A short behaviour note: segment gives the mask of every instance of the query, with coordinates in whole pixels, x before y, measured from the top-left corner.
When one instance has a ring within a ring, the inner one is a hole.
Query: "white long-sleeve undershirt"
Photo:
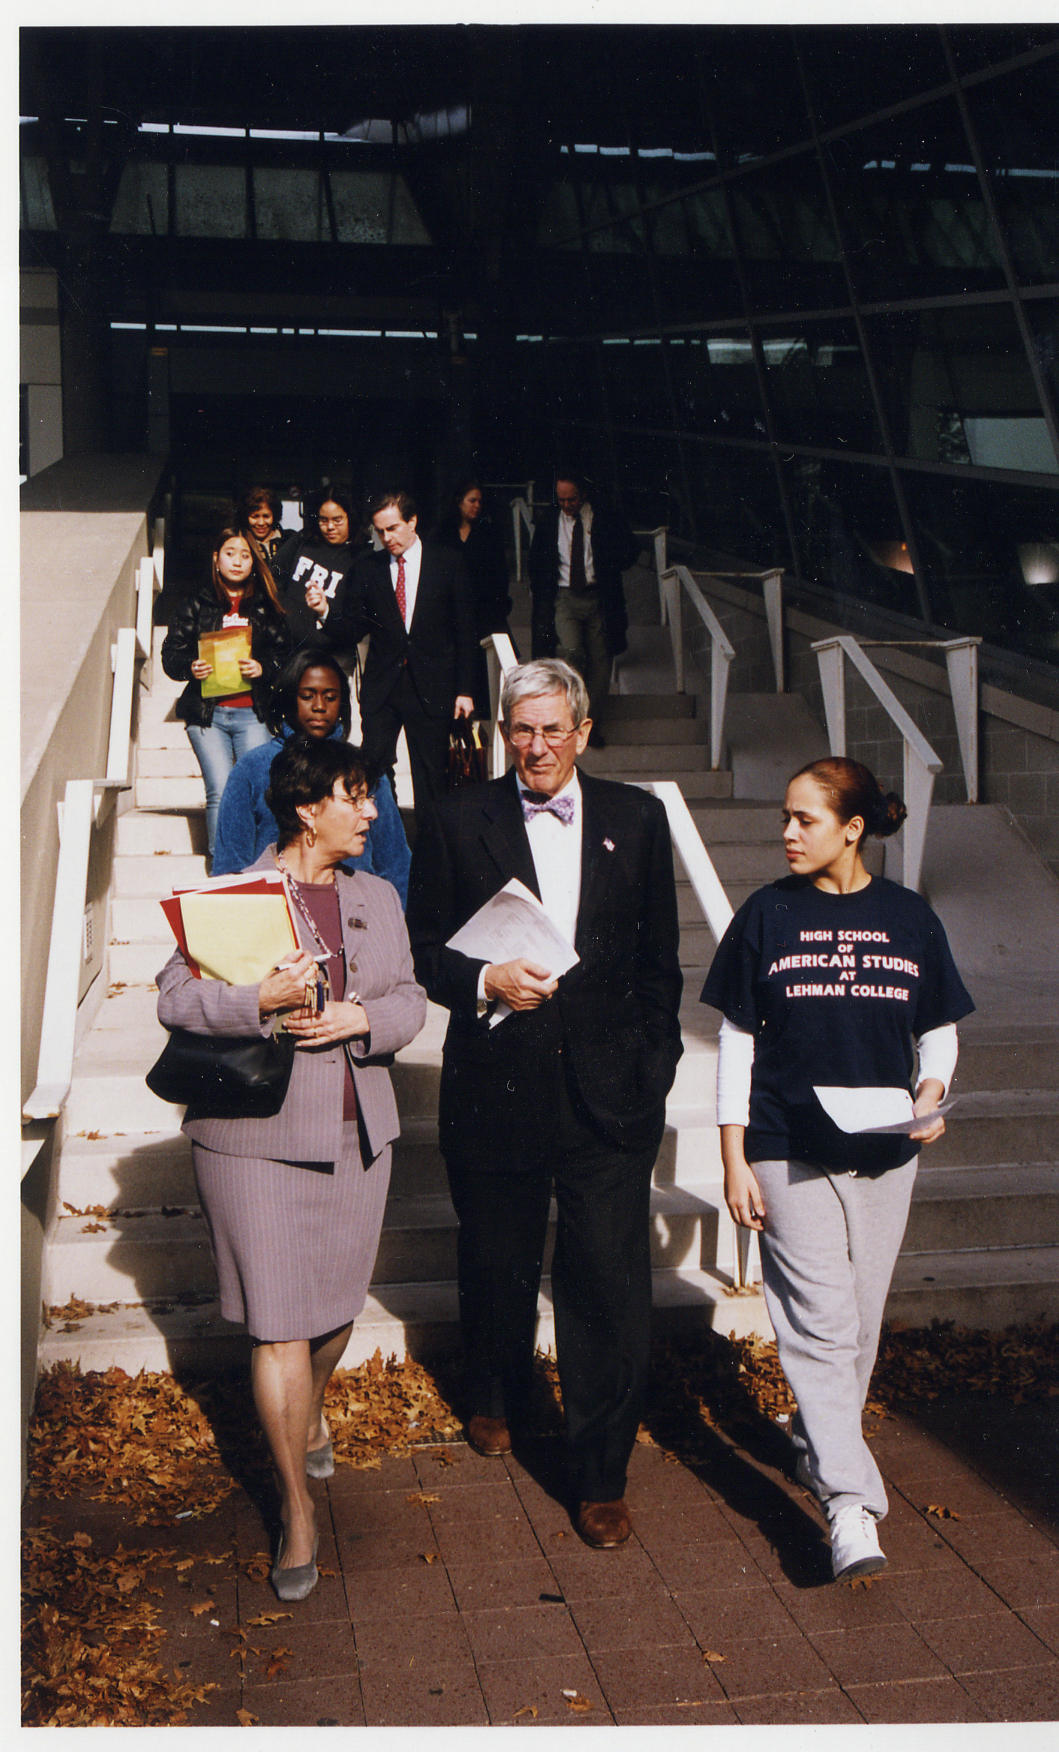
[[[717,1073],[717,1120],[719,1125],[731,1124],[746,1127],[749,1123],[749,1106],[755,1043],[753,1033],[737,1026],[725,1018],[722,1022],[719,1035]],[[928,1079],[937,1079],[947,1091],[956,1067],[958,1052],[957,1026],[954,1022],[925,1032],[916,1042],[919,1056],[918,1086]]]

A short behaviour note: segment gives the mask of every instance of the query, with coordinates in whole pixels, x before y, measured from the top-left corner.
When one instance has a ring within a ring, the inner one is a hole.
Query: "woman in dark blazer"
[[[305,1476],[326,1477],[333,1471],[333,1453],[323,1410],[326,1387],[364,1303],[380,1234],[390,1170],[390,1147],[400,1128],[386,1065],[424,1025],[426,997],[414,979],[400,899],[391,884],[371,875],[345,873],[344,861],[360,853],[374,812],[362,753],[344,742],[295,736],[275,758],[268,795],[279,837],[254,867],[282,870],[303,946],[255,986],[235,987],[193,976],[179,949],[159,975],[159,1017],[165,1026],[234,1037],[265,1036],[279,1013],[298,1045],[285,1104],[272,1118],[220,1119],[188,1110],[182,1128],[192,1141],[194,1170],[216,1262],[224,1318],[246,1324],[253,1340],[253,1398],[278,1476],[282,1533],[271,1580],[281,1600],[303,1599],[317,1583],[315,1515]],[[329,987],[317,1014],[305,1006],[306,982],[319,968]]]

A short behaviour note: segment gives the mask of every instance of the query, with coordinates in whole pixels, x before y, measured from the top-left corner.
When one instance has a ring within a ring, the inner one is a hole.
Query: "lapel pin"
[[[603,842],[604,847],[610,852],[614,852],[615,848],[614,842],[609,838],[605,838]]]

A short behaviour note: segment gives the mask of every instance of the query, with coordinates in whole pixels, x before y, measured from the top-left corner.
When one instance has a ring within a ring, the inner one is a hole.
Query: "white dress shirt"
[[[410,629],[414,611],[420,575],[423,550],[422,543],[417,536],[403,555],[405,566],[405,594],[406,598],[405,621],[406,632]],[[396,589],[398,570],[398,557],[390,555],[390,574],[392,586]]]
[[[558,536],[559,566],[559,587],[569,587],[569,578],[571,545],[574,523],[574,517],[560,510]],[[592,505],[585,501],[578,514],[584,528],[584,557],[586,582],[591,585],[595,583],[591,538],[592,518]]]
[[[568,825],[550,812],[543,810],[525,824],[542,904],[547,916],[572,945],[575,939],[580,893],[583,820],[582,799],[576,769],[567,784],[557,795],[570,795],[574,801],[574,816]],[[485,1003],[485,964],[479,974],[477,995],[480,1006]],[[520,799],[525,786],[516,776]]]

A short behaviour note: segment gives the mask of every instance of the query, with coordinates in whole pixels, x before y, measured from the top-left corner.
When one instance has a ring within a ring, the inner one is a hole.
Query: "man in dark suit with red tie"
[[[368,554],[357,564],[342,608],[340,623],[327,629],[333,645],[351,647],[370,632],[371,640],[360,691],[364,753],[376,770],[392,772],[399,732],[403,726],[408,744],[417,826],[444,788],[450,727],[454,718],[472,715],[476,651],[473,593],[462,557],[444,546],[419,540],[415,505],[409,493],[397,492],[379,494],[368,507],[383,550]]]
[[[551,1278],[573,1510],[579,1533],[592,1546],[620,1545],[632,1531],[625,1495],[626,1471],[642,1409],[648,1368],[651,1297],[649,1198],[652,1170],[664,1127],[665,1102],[681,1051],[677,908],[668,824],[661,803],[639,788],[591,778],[575,768],[591,729],[585,683],[568,664],[550,659],[516,667],[505,680],[501,701],[505,740],[515,765],[506,777],[450,794],[416,837],[407,914],[418,981],[451,1014],[443,1056],[438,1128],[459,1226],[458,1279],[467,1379],[469,1441],[482,1453],[505,1453],[531,1394],[537,1300],[552,1192],[559,1210]],[[580,960],[560,978],[526,955],[491,965],[447,947],[449,937],[514,876],[539,897],[550,919],[575,947]],[[512,1012],[490,1026],[499,1002]]]

